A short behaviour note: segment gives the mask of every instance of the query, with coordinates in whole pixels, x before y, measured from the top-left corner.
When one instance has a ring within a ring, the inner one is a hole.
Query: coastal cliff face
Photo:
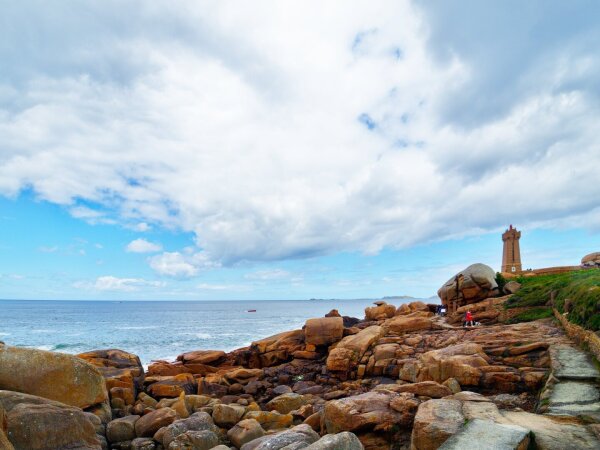
[[[413,449],[464,448],[464,443],[483,435],[497,448],[600,448],[598,437],[600,414],[599,372],[589,363],[584,380],[565,379],[563,366],[586,359],[550,318],[530,323],[502,324],[505,297],[468,305],[475,315],[485,319],[486,326],[467,328],[455,325],[462,312],[446,317],[435,316],[435,306],[417,302],[396,306],[381,302],[367,309],[363,320],[340,316],[336,311],[307,321],[303,329],[276,334],[229,353],[205,349],[186,352],[173,361],[153,361],[145,372],[137,356],[117,349],[91,351],[77,356],[0,346],[0,414],[0,448],[31,449],[244,449]]]

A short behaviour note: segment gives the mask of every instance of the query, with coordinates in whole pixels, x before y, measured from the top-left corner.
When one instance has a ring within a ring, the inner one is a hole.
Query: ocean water
[[[301,328],[308,318],[321,317],[333,308],[338,309],[342,315],[364,318],[364,307],[371,305],[372,300],[251,301],[122,301],[36,301],[0,300],[0,340],[9,345],[30,347],[67,353],[78,353],[98,349],[118,348],[138,355],[144,365],[155,359],[173,360],[183,352],[200,349],[210,349],[230,351],[248,345],[253,341],[284,331]],[[256,308],[256,313],[247,311]]]

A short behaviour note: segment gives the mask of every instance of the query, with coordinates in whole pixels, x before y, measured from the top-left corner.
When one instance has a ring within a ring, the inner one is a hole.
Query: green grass
[[[534,450],[538,449],[538,447],[535,442],[535,433],[532,431],[529,432],[530,436],[530,440],[528,445],[527,450]]]
[[[568,319],[572,322],[594,331],[600,330],[600,269],[591,269],[587,270],[576,271],[559,274],[530,277],[519,277],[515,280],[522,284],[520,290],[506,301],[505,308],[555,306],[560,312],[564,312],[565,301],[569,299],[572,304]],[[549,304],[552,291],[556,291],[554,305]],[[542,314],[541,310],[534,314]]]
[[[507,321],[507,323],[511,323],[526,322],[547,318],[553,316],[552,307],[533,307],[515,316]]]
[[[498,286],[500,292],[503,292],[503,289],[507,282],[506,278],[500,273],[498,272],[497,271],[495,279]]]

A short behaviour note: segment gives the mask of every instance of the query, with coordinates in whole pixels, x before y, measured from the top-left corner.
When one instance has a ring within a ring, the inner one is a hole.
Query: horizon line
[[[45,299],[23,298],[0,298],[0,302],[7,301],[24,301],[47,302],[69,301],[80,302],[111,302],[115,303],[132,302],[219,302],[223,301],[228,302],[256,302],[279,301],[347,301],[370,300],[401,299],[428,300],[438,296],[434,295],[429,297],[395,296],[371,297],[349,298],[306,298],[268,299]]]

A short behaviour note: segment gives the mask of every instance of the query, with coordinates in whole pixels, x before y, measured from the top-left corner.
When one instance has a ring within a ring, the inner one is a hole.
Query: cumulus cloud
[[[121,278],[113,276],[100,276],[93,282],[78,282],[74,284],[74,287],[90,290],[90,289],[100,291],[109,291],[132,292],[137,291],[143,288],[160,288],[166,285],[164,282],[146,280],[139,278]]]
[[[151,226],[144,222],[141,222],[131,226],[131,228],[137,231],[141,232],[145,232],[150,230],[151,228]]]
[[[205,252],[194,252],[194,249],[189,248],[185,248],[183,252],[164,252],[149,258],[149,265],[159,274],[177,278],[189,278],[197,275],[201,270],[218,267],[220,264],[211,260],[211,259]]]
[[[598,134],[600,58],[594,45],[600,37],[595,3],[533,1],[524,10],[515,3],[415,2],[391,1],[357,2],[350,9],[343,3],[300,2],[275,5],[271,2],[182,2],[176,9],[168,1],[35,5],[17,1],[3,8],[7,26],[0,30],[0,56],[6,65],[0,77],[0,193],[11,197],[30,187],[39,198],[63,205],[82,220],[136,227],[156,226],[189,231],[196,234],[197,249],[161,253],[148,259],[150,266],[162,275],[191,278],[212,265],[306,257],[348,250],[375,253],[386,247],[404,247],[429,241],[501,229],[510,222],[525,226],[553,226],[570,222],[597,225],[600,220],[600,186],[596,179],[600,161],[600,138]]]
[[[126,252],[137,253],[153,253],[158,252],[162,250],[162,246],[159,244],[151,242],[142,238],[138,238],[130,242],[126,247]]]

